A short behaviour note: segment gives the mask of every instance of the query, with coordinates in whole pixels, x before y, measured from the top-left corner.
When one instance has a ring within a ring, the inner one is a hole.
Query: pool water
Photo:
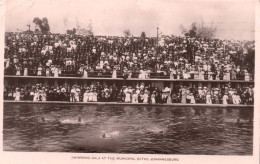
[[[4,118],[3,147],[4,151],[43,152],[71,152],[94,153],[123,153],[146,154],[180,154],[213,155],[252,155],[253,149],[253,108],[243,108],[189,107],[137,106],[109,105],[70,105],[40,104],[4,104]]]

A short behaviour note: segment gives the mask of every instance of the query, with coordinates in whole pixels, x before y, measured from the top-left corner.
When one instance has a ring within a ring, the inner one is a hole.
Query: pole
[[[155,72],[156,70],[155,75],[157,79],[157,71],[158,67],[157,69],[158,65],[156,64],[158,64],[157,60],[159,48],[159,27],[155,28],[157,29],[157,42],[156,55],[156,63]]]
[[[30,30],[30,20],[29,23],[27,26],[29,27],[29,32]]]

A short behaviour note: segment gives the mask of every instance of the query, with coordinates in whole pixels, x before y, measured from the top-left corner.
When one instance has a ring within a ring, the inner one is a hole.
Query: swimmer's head
[[[80,121],[82,120],[80,116],[79,115],[78,122],[82,122]]]

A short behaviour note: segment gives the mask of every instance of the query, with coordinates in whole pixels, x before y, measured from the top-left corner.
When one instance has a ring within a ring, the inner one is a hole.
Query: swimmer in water
[[[237,124],[240,124],[240,117],[238,115],[237,120]]]
[[[43,115],[41,118],[42,122],[45,122],[45,119]]]
[[[102,138],[106,138],[106,134],[105,131],[102,131],[102,135],[101,136]]]
[[[101,137],[104,138],[112,138],[120,135],[120,132],[119,131],[115,131],[108,133],[107,133],[104,131],[102,131],[102,133]]]
[[[78,122],[81,122],[82,120],[80,116],[78,118]]]

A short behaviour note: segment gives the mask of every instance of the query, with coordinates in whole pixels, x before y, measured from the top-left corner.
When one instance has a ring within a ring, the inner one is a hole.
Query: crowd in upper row
[[[130,38],[120,37],[100,36],[90,37],[74,35],[58,34],[42,35],[18,33],[5,33],[5,75],[57,76],[78,76],[89,77],[94,76],[136,78],[151,78],[155,77],[160,78],[185,79],[203,79],[246,80],[253,80],[254,71],[255,41],[239,41],[214,39],[210,40],[186,37],[173,37],[165,36],[161,37],[157,44],[157,38],[152,38],[132,37]]]
[[[169,104],[176,103],[188,103],[193,104],[197,103],[212,104],[254,104],[254,89],[252,85],[245,85],[239,88],[235,88],[228,84],[219,87],[209,88],[205,86],[201,87],[194,85],[191,87],[175,85],[172,88],[168,87],[162,88],[153,83],[151,84],[145,85],[145,83],[140,83],[133,87],[124,85],[120,88],[106,85],[104,86],[97,82],[96,84],[92,84],[88,86],[71,85],[51,86],[39,84],[35,85],[20,85],[19,87],[11,86],[6,86],[4,92],[4,100],[13,100],[18,101],[22,100],[39,101],[56,101],[79,102],[114,102],[137,103],[148,103],[152,104],[161,103]]]

